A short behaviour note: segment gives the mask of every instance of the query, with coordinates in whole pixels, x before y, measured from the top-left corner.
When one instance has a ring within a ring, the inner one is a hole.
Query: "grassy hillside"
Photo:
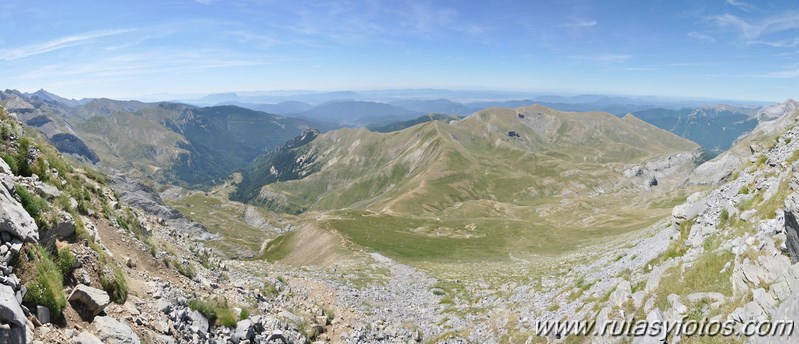
[[[697,145],[630,116],[623,118],[604,113],[566,113],[535,106],[516,109],[488,109],[451,123],[432,121],[391,133],[377,133],[362,129],[343,129],[323,134],[307,144],[288,149],[295,164],[279,168],[265,164],[248,169],[238,192],[244,199],[280,210],[325,212],[327,216],[320,224],[348,235],[354,242],[400,257],[433,259],[501,257],[509,252],[546,253],[572,248],[591,239],[625,232],[646,224],[669,211],[668,204],[681,196],[665,184],[654,190],[642,188],[640,180],[623,178],[622,169],[653,159],[696,149]],[[281,170],[294,170],[297,180],[273,180],[259,190],[253,181],[266,174],[279,175]]]
[[[154,175],[189,185],[200,185],[213,183],[246,164],[263,152],[273,149],[310,127],[309,123],[303,120],[283,117],[233,106],[222,106],[201,108],[180,104],[162,103],[148,105],[134,112],[119,112],[106,116],[96,116],[76,125],[76,129],[92,148],[96,151],[104,165],[113,168],[138,171],[141,175],[150,176]]]
[[[235,170],[243,166],[261,153],[275,148],[309,128],[309,124],[303,120],[287,118],[233,106],[216,106],[188,110],[181,113],[179,117],[167,120],[165,126],[184,136],[187,140],[178,145],[189,153],[180,156],[172,167],[172,171],[178,179],[189,184],[202,184],[226,177]]]
[[[184,151],[178,147],[178,143],[183,142],[184,138],[160,124],[160,120],[167,117],[167,110],[156,107],[134,113],[122,112],[106,117],[94,117],[77,125],[76,130],[80,132],[87,144],[97,152],[104,166],[115,167],[148,175],[160,172],[164,167],[168,167]]]

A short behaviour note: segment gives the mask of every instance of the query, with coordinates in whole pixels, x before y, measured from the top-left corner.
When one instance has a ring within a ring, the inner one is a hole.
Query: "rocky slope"
[[[0,341],[6,343],[151,343],[298,342],[321,335],[334,317],[308,299],[302,290],[294,290],[283,277],[243,275],[227,268],[227,264],[202,247],[202,240],[212,239],[202,228],[163,206],[151,190],[123,179],[113,183],[121,190],[118,194],[108,186],[104,177],[61,156],[44,141],[25,132],[20,121],[0,109],[0,123],[7,129],[0,143],[0,258]],[[35,166],[32,170],[20,168],[20,163]]]

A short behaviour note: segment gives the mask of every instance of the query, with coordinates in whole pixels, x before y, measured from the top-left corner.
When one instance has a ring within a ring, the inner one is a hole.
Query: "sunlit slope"
[[[356,243],[395,256],[417,259],[506,257],[509,252],[556,253],[595,239],[615,235],[646,226],[670,211],[670,205],[683,195],[674,188],[693,166],[690,159],[683,159],[674,170],[655,187],[646,186],[645,177],[625,178],[623,171],[632,166],[695,150],[698,145],[630,116],[621,118],[604,113],[568,113],[535,106],[517,109],[488,109],[451,123],[433,121],[395,132],[383,134],[361,129],[343,129],[323,134],[306,145],[295,148],[295,166],[280,166],[303,171],[304,178],[265,185],[252,201],[278,209],[326,213],[319,223],[346,234]],[[279,174],[280,170],[261,166],[260,170]]]
[[[450,124],[434,121],[389,134],[372,133],[364,129],[342,129],[318,136],[304,155],[316,160],[304,168],[318,171],[303,179],[267,185],[261,195],[271,195],[275,192],[286,196],[288,201],[304,209],[323,210],[358,208],[379,212],[415,214],[442,211],[462,202],[485,200],[518,204],[534,203],[540,198],[593,190],[596,186],[617,189],[635,186],[621,180],[621,171],[626,165],[697,148],[695,144],[652,126],[632,117],[620,118],[604,113],[561,113],[539,106],[517,109],[489,109]]]

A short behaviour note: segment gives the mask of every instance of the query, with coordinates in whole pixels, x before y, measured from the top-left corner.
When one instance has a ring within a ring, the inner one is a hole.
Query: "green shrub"
[[[147,236],[146,230],[139,220],[137,216],[129,209],[131,208],[126,208],[122,215],[116,217],[116,220],[120,228],[124,229],[128,232],[133,233],[137,238],[143,236]]]
[[[102,174],[94,170],[89,168],[85,168],[84,171],[85,171],[85,175],[90,179],[96,182],[101,184],[105,184],[107,182],[106,177]]]
[[[63,193],[57,197],[54,202],[58,207],[59,208],[65,211],[72,213],[74,209],[72,209],[70,198],[66,193]]]
[[[29,247],[18,260],[17,269],[21,272],[20,276],[34,276],[30,281],[26,281],[27,292],[23,298],[23,302],[29,306],[42,305],[48,308],[56,318],[60,317],[62,311],[66,305],[66,300],[63,291],[63,276],[58,268],[51,258],[49,253],[42,246],[37,245]]]
[[[273,297],[278,295],[279,294],[279,290],[277,288],[274,284],[268,281],[264,283],[262,290],[262,294]]]
[[[179,260],[173,259],[171,259],[171,264],[177,269],[179,273],[191,279],[193,279],[196,275],[196,271],[192,264],[190,263],[183,264],[178,261]]]
[[[726,223],[729,218],[729,212],[726,210],[728,209],[723,209],[720,215],[719,225]]]
[[[2,123],[2,127],[0,129],[0,138],[4,139],[2,140],[7,140],[10,138],[10,134],[11,130],[10,129],[7,125],[3,124]]]
[[[248,308],[242,308],[240,314],[239,313],[239,318],[242,320],[246,319],[250,317],[250,312]]]
[[[123,271],[115,265],[112,265],[111,272],[105,271],[100,275],[100,281],[103,288],[109,295],[112,301],[119,304],[123,304],[127,300],[128,294],[128,285]]]
[[[238,318],[234,311],[226,305],[218,307],[216,311],[217,315],[216,324],[220,326],[231,327],[235,327],[237,323]]]
[[[55,264],[56,264],[63,277],[66,277],[70,272],[74,263],[75,259],[74,255],[68,247],[64,247],[57,250],[57,255],[55,260]]]
[[[237,316],[229,306],[226,300],[215,302],[197,298],[195,298],[188,301],[188,305],[190,309],[198,311],[211,322],[219,326],[231,327],[235,327],[237,322]]]
[[[44,182],[49,181],[51,173],[48,165],[45,160],[41,159],[37,159],[31,168],[32,173],[36,174]]]
[[[88,215],[90,208],[91,210],[91,205],[88,201],[84,200],[79,200],[77,209],[79,213],[84,215]]]
[[[760,155],[757,160],[757,166],[760,166],[764,164],[767,160],[767,156],[763,155]]]
[[[195,298],[188,301],[188,305],[190,309],[197,311],[207,318],[210,321],[214,321],[216,318],[216,310],[213,304],[205,300]]]
[[[16,185],[15,189],[17,194],[20,198],[23,207],[36,222],[40,228],[47,227],[43,217],[43,212],[48,208],[47,202],[37,195],[30,193],[24,186]]]
[[[30,145],[30,140],[26,137],[20,138],[20,146],[17,152],[16,158],[16,162],[18,167],[18,175],[26,177],[30,177],[33,173],[32,169],[27,160],[27,156]]]
[[[11,171],[14,175],[18,175],[19,174],[19,170],[18,165],[16,159],[10,156],[6,155],[5,154],[2,158],[9,166],[11,170]]]

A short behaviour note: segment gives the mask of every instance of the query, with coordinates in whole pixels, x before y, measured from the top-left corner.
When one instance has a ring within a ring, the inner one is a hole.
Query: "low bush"
[[[46,222],[43,216],[43,212],[47,210],[48,205],[46,201],[37,195],[31,193],[24,187],[16,184],[15,190],[20,199],[22,206],[35,221],[40,228],[46,227]]]
[[[219,326],[231,327],[235,327],[237,323],[238,319],[238,315],[230,308],[226,305],[220,306],[216,309],[217,316],[216,323]]]
[[[64,247],[57,250],[57,255],[55,260],[55,264],[56,264],[63,277],[66,277],[70,272],[74,263],[75,259],[74,255],[68,247]]]
[[[195,298],[188,301],[189,308],[197,311],[207,318],[210,322],[214,323],[218,326],[235,327],[238,319],[237,314],[228,305],[227,300],[219,300],[215,302],[213,301]]]
[[[63,276],[58,266],[54,263],[46,249],[38,245],[26,246],[18,259],[17,268],[20,276],[25,276],[28,281],[22,280],[26,283],[27,291],[23,298],[23,302],[31,307],[38,305],[42,305],[48,308],[54,316],[56,318],[60,317],[62,311],[66,305],[66,300],[63,291]]]
[[[197,311],[200,313],[210,321],[214,321],[216,318],[216,308],[213,303],[209,302],[205,300],[195,298],[188,301],[188,305],[190,309]]]
[[[185,265],[176,259],[172,258],[164,257],[164,261],[167,265],[171,265],[182,275],[191,279],[193,279],[196,275],[196,271],[193,265],[192,265],[188,261]]]
[[[112,265],[110,268],[110,272],[106,269],[100,276],[100,281],[103,288],[109,295],[112,301],[119,304],[123,304],[127,300],[128,294],[128,287],[126,278],[123,271],[117,265]]]

